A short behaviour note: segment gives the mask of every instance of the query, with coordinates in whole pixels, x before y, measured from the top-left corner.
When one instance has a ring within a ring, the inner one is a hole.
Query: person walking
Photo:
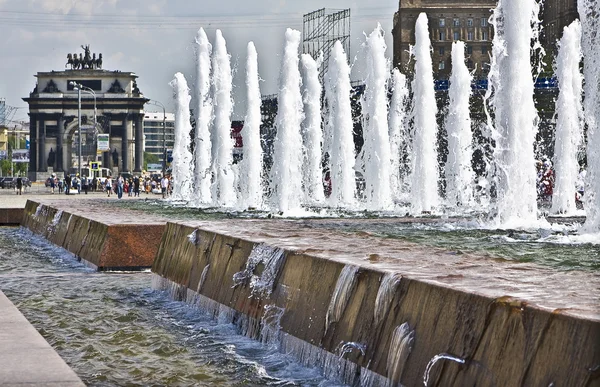
[[[123,195],[124,183],[124,178],[119,173],[119,177],[117,179],[117,193],[118,199],[121,199]]]
[[[23,181],[21,176],[17,177],[16,182],[17,193],[18,195],[22,195]]]
[[[162,176],[164,177],[161,180],[161,185],[162,197],[163,199],[166,198],[169,181],[167,177],[166,176]]]
[[[110,176],[108,176],[105,181],[105,187],[107,194],[108,197],[112,196],[111,195],[112,189],[112,180]]]
[[[84,175],[81,180],[82,188],[85,194],[87,195],[88,193],[89,185],[89,181],[86,175]]]
[[[134,192],[134,197],[139,197],[140,191],[140,178],[137,176],[135,176],[133,180]]]
[[[72,184],[71,177],[71,176],[67,174],[65,178],[65,194],[68,195],[70,194],[71,184]]]

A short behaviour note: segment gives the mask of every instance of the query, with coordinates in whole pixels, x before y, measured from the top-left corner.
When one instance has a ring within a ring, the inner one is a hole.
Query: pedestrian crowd
[[[114,193],[120,200],[125,194],[129,197],[139,197],[142,192],[148,194],[153,193],[158,194],[162,194],[162,198],[166,198],[172,194],[172,179],[168,176],[159,177],[157,176],[133,176],[125,178],[121,173],[114,179],[110,176],[103,178],[92,177],[91,179],[84,175],[80,177],[79,174],[71,175],[67,175],[62,179],[53,174],[46,180],[46,185],[50,190],[51,193],[78,194],[92,192],[103,192],[109,197]]]

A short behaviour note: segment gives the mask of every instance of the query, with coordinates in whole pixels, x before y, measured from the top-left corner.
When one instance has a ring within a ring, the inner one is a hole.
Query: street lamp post
[[[147,102],[147,103],[161,107],[162,107],[163,113],[163,133],[162,146],[163,150],[162,171],[162,175],[165,176],[166,170],[166,160],[167,156],[166,141],[166,113],[165,106],[160,102],[156,100],[151,100]]]
[[[81,172],[82,160],[82,139],[81,116],[81,93],[82,91],[92,95],[94,99],[94,130],[96,130],[97,124],[97,118],[96,114],[97,110],[96,101],[96,95],[93,89],[82,85],[71,80],[70,85],[73,86],[73,89],[78,91],[78,173],[80,177],[82,176]]]

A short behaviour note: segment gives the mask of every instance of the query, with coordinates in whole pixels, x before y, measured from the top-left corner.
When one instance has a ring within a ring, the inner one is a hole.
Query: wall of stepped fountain
[[[393,273],[378,269],[371,265],[325,254],[329,242],[315,243],[315,253],[294,250],[294,236],[271,245],[264,242],[266,233],[259,225],[250,223],[241,227],[256,232],[256,238],[249,236],[252,232],[228,231],[226,224],[214,225],[189,223],[167,224],[153,270],[155,287],[168,290],[177,299],[189,302],[214,314],[216,318],[236,324],[244,335],[279,346],[282,352],[291,353],[306,365],[322,367],[328,376],[350,385],[374,386],[419,385],[428,377],[428,385],[480,386],[573,385],[592,385],[599,382],[597,366],[600,362],[600,354],[592,343],[600,341],[600,322],[596,319],[579,318],[554,311],[541,309],[517,298],[507,297],[492,298],[455,289],[434,281],[418,280],[403,272],[401,264]],[[424,249],[409,254],[429,253]]]

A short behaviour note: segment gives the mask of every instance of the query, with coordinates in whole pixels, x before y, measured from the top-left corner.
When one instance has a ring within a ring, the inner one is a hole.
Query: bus
[[[81,170],[82,177],[85,176],[92,180],[95,177],[102,182],[108,177],[112,175],[112,171],[107,168],[99,168],[95,170],[91,169],[87,166],[83,166]],[[77,167],[72,167],[69,172],[71,176],[75,176],[79,171]]]

